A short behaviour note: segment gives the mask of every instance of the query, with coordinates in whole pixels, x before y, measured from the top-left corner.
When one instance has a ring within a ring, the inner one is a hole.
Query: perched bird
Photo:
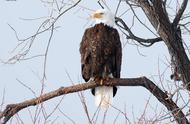
[[[81,63],[82,71],[82,76],[87,83],[90,80],[98,80],[101,86],[95,88],[91,90],[92,93],[95,97],[95,105],[103,109],[107,109],[111,103],[112,99],[115,95],[117,91],[117,87],[109,86],[103,86],[102,81],[103,83],[104,79],[111,78],[120,78],[121,64],[122,55],[122,51],[120,39],[118,31],[114,28],[113,28],[115,21],[115,16],[108,10],[104,9],[100,9],[96,11],[91,15],[91,19],[95,21],[95,25],[85,30],[82,40],[80,44]]]

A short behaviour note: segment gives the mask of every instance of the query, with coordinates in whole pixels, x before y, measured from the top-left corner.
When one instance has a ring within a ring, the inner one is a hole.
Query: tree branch
[[[174,103],[172,99],[169,99],[168,95],[162,91],[159,87],[155,85],[152,81],[145,77],[140,77],[138,78],[133,78],[113,79],[109,79],[104,82],[104,85],[115,86],[141,86],[147,89],[148,90],[173,114],[173,116],[179,124],[184,124],[188,123],[188,122],[185,116],[180,108]],[[6,106],[5,110],[0,113],[0,120],[2,120],[2,122],[0,123],[4,124],[14,115],[21,110],[30,106],[34,106],[41,103],[53,98],[57,97],[61,95],[67,94],[80,91],[90,89],[99,86],[101,86],[93,81],[89,81],[91,82],[79,84],[67,87],[61,87],[58,89],[42,95],[36,98],[31,99],[26,101],[14,104],[10,104]]]
[[[178,11],[173,21],[173,25],[175,28],[178,24],[180,20],[182,15],[183,15],[183,13],[185,10],[187,6],[188,0],[183,0],[183,2],[180,9]]]
[[[128,26],[126,24],[121,18],[117,17],[116,18],[116,22],[117,26],[118,26],[128,32],[129,35],[125,34],[127,38],[128,39],[132,39],[136,41],[140,44],[146,47],[148,47],[154,44],[154,43],[162,41],[162,38],[159,37],[150,39],[145,39],[135,36]],[[118,24],[120,23],[123,25]]]

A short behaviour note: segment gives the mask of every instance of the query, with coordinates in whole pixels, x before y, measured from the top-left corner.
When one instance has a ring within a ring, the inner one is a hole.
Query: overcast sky
[[[55,31],[49,48],[46,71],[47,78],[45,81],[45,93],[56,89],[62,86],[68,86],[82,82],[80,61],[79,46],[83,34],[85,29],[93,25],[93,22],[88,20],[90,12],[91,14],[93,12],[87,9],[95,10],[101,7],[94,1],[84,0],[78,5],[81,5],[69,11],[56,22],[55,26],[59,26]],[[48,16],[55,5],[51,6],[39,0],[25,1],[27,0],[7,1],[1,0],[0,9],[0,32],[1,36],[0,45],[0,60],[5,61],[17,54],[18,51],[12,51],[19,43],[15,35],[15,33],[10,27],[10,26],[14,28],[21,39],[26,38],[34,34],[40,25]],[[36,94],[38,96],[41,90],[41,80],[43,76],[43,57],[39,57],[14,64],[0,64],[0,103],[2,100],[4,89],[5,91],[5,104],[20,102],[35,97],[33,93],[18,82],[20,81],[32,89]],[[162,43],[158,43],[148,48],[143,47],[139,47],[132,42],[125,39],[125,38],[120,31],[120,35],[123,47],[123,56],[121,77],[133,77],[146,76],[160,86],[160,82],[158,76],[161,73],[167,68],[168,61],[169,59],[167,49]],[[164,108],[155,97],[150,94],[146,89],[139,87],[120,87],[117,94],[114,99],[113,106],[127,113],[127,116],[133,124],[133,112],[134,114],[134,120],[137,120],[143,112],[147,102],[150,97],[150,102],[146,117],[150,118],[154,116],[155,112],[159,113]],[[77,123],[88,123],[85,113],[77,93],[65,95],[59,107],[61,111]],[[44,53],[46,48],[50,31],[37,36],[27,57],[28,57]],[[132,29],[137,36],[147,38],[156,37],[147,30],[135,20],[135,25]],[[68,119],[57,109],[54,114],[49,119],[48,123],[52,123],[54,119],[56,124],[64,122],[68,124],[73,123]],[[86,100],[91,118],[96,110],[93,97],[89,91],[89,90],[83,92]],[[37,107],[29,107],[31,108],[20,111],[19,115],[23,122],[28,124],[32,122],[29,112],[30,111],[34,113]],[[45,103],[44,107],[48,115],[52,111],[62,98],[62,97],[55,98]],[[116,108],[111,107],[108,111],[106,119],[106,123],[113,123],[119,112]],[[136,11],[141,20],[155,32],[139,8]],[[131,11],[121,17],[131,26],[133,17]],[[116,123],[124,123],[127,121],[121,112]],[[117,14],[120,15],[128,8],[123,2]],[[108,3],[108,5],[111,9],[115,13],[118,1],[114,3]],[[169,76],[170,70],[168,67],[164,80],[170,83]],[[101,121],[103,115],[101,113],[97,122],[101,122]],[[41,118],[40,123],[44,122],[42,114],[40,114]],[[16,123],[17,121],[15,116],[11,122]],[[58,13],[54,12],[52,16],[56,17]],[[64,9],[68,8],[67,4]]]

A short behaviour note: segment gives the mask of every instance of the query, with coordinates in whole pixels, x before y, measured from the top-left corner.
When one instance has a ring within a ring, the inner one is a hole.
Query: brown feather
[[[92,77],[104,78],[110,74],[111,74],[116,78],[120,78],[121,64],[122,53],[121,44],[118,32],[117,30],[111,27],[105,25],[101,23],[102,24],[97,24],[93,27],[86,29],[86,30],[83,36],[82,41],[80,45],[81,62],[82,66],[82,75],[85,81],[87,81]]]

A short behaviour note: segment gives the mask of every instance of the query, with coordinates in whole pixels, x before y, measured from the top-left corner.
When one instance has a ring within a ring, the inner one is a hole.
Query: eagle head
[[[110,11],[106,9],[100,9],[96,11],[91,15],[91,17],[94,21],[95,19],[95,22],[96,24],[103,23],[106,25],[113,27],[115,22],[115,18],[114,14]]]

